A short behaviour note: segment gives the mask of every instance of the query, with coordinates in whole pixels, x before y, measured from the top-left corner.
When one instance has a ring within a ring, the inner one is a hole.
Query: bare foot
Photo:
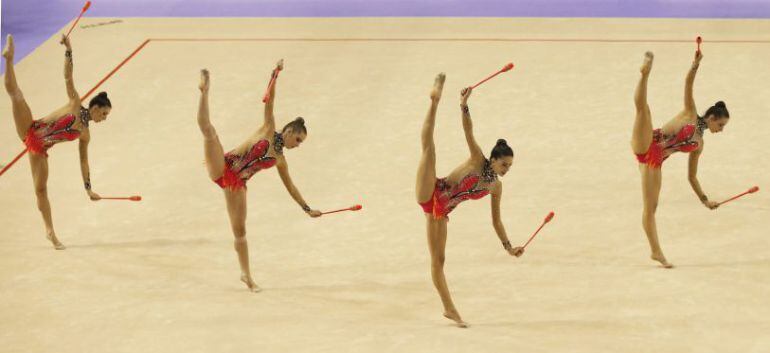
[[[56,250],[63,250],[67,248],[57,239],[57,238],[54,232],[50,230],[47,234],[46,238],[51,242]]]
[[[11,61],[13,60],[14,54],[14,43],[12,35],[8,34],[7,37],[6,47],[4,49],[2,53],[2,55],[6,60]]]
[[[649,75],[649,74],[651,70],[654,57],[654,54],[650,51],[645,52],[645,56],[643,64],[640,69],[640,72],[644,75]]]
[[[651,260],[657,261],[665,268],[674,268],[673,264],[672,264],[668,262],[663,254],[656,254],[654,252],[651,256]]]
[[[445,74],[442,72],[437,75],[434,82],[434,85],[430,94],[430,98],[434,101],[436,101],[440,100],[443,89],[443,87],[445,80]]]
[[[447,318],[454,321],[455,322],[457,327],[463,328],[467,328],[468,324],[462,320],[459,314],[455,311],[448,311],[443,314],[445,318]]]
[[[246,284],[250,291],[256,293],[261,291],[261,288],[249,277],[245,275],[242,275],[240,279],[242,282]]]
[[[200,72],[200,78],[199,89],[203,92],[208,92],[210,79],[209,75],[209,71],[206,69],[202,69]]]

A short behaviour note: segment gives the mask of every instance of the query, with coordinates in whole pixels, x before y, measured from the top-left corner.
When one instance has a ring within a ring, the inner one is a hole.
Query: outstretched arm
[[[79,148],[80,162],[81,172],[85,189],[89,196],[91,200],[96,201],[102,199],[99,195],[92,191],[91,187],[90,176],[90,170],[88,160],[88,145],[90,141],[90,136],[88,132],[86,132],[81,135],[79,142]]]
[[[64,75],[67,94],[70,100],[70,102],[74,102],[79,105],[80,103],[80,99],[79,95],[76,90],[74,85],[73,74],[73,69],[72,50],[69,38],[63,35],[60,43],[65,46],[66,50],[65,52]]]
[[[525,250],[520,247],[513,248],[508,238],[500,216],[500,203],[502,191],[502,184],[498,181],[496,184],[491,196],[491,204],[493,225],[498,237],[506,251],[510,254],[517,257],[521,256]]]
[[[483,159],[484,157],[482,150],[476,141],[473,132],[473,126],[472,121],[467,103],[467,100],[472,92],[472,87],[467,87],[462,90],[461,94],[462,98],[461,97],[462,122],[465,135],[472,159]]]
[[[275,129],[275,122],[273,110],[274,106],[275,94],[276,89],[278,72],[283,69],[283,58],[277,62],[276,67],[273,71],[271,77],[272,84],[269,85],[268,95],[268,100],[265,104],[264,111],[264,125],[270,127],[271,131]]]
[[[697,51],[691,67],[687,75],[685,84],[684,105],[686,111],[696,112],[695,102],[693,96],[693,91],[694,81],[697,71],[700,62],[703,56],[701,52]]]
[[[697,178],[697,171],[699,158],[702,152],[703,146],[697,150],[690,153],[689,157],[688,170],[688,179],[691,186],[694,191],[700,200],[707,208],[711,209],[715,209],[719,206],[717,202],[710,201],[703,191],[701,187]]]
[[[279,156],[276,165],[278,171],[281,179],[283,183],[290,195],[302,208],[309,216],[313,217],[317,217],[321,216],[321,212],[317,210],[314,210],[309,207],[292,181],[288,170],[288,166],[286,161],[283,156]]]

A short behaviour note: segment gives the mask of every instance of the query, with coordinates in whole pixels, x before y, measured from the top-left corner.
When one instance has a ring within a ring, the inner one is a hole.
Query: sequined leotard
[[[647,165],[653,168],[660,168],[663,162],[672,154],[676,152],[683,152],[688,153],[697,150],[700,146],[700,141],[702,141],[703,132],[707,127],[704,119],[698,117],[696,124],[688,124],[682,127],[676,134],[670,135],[665,135],[660,128],[653,131],[653,140],[646,153],[636,155],[638,161]]]
[[[215,181],[220,187],[229,189],[233,191],[246,188],[246,182],[255,174],[263,169],[267,169],[275,165],[276,159],[268,156],[268,151],[270,144],[268,140],[262,139],[257,142],[253,145],[243,154],[238,156],[233,150],[224,155],[225,163],[225,167],[223,175]],[[273,147],[278,154],[282,154],[283,150],[283,139],[281,134],[275,132]]]
[[[71,114],[67,114],[53,121],[46,123],[40,120],[35,120],[28,130],[24,142],[29,152],[40,155],[48,156],[47,150],[57,143],[65,141],[71,141],[80,137],[81,132],[73,127],[76,121],[75,115]],[[87,109],[81,107],[80,116],[82,125],[88,128],[88,122],[90,116]]]
[[[498,177],[491,168],[489,161],[486,161],[482,169],[481,175],[472,173],[462,178],[458,184],[454,185],[450,185],[445,178],[436,179],[433,195],[430,200],[420,204],[426,214],[431,214],[437,219],[447,217],[450,212],[462,202],[470,199],[475,200],[480,199],[489,194],[493,188]]]

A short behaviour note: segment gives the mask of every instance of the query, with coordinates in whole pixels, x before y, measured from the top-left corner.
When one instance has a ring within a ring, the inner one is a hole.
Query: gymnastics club
[[[503,68],[471,87],[471,88],[475,88],[485,82],[500,74],[501,73],[506,72],[510,70],[514,67],[514,63],[507,63]]]
[[[282,69],[277,68],[273,70],[273,74],[269,83],[264,96],[262,102],[265,103],[270,99],[270,93],[274,85],[279,73]]]
[[[544,225],[552,220],[554,216],[555,215],[553,211],[551,211],[544,220],[542,224],[540,226],[535,232],[523,246],[522,248],[525,249],[529,243],[533,240],[538,233],[544,226]]]
[[[345,211],[358,211],[362,209],[362,206],[360,205],[356,205],[351,207],[337,210],[325,212],[320,213],[323,214],[321,215]]]
[[[90,0],[89,2],[88,0],[83,7],[79,15],[76,20],[73,24],[68,32],[67,31],[66,37],[69,37],[70,33],[71,33],[75,26],[83,15],[89,8],[91,4]]]
[[[731,201],[739,198],[747,194],[754,193],[758,191],[759,190],[758,186],[755,186],[744,192],[729,199],[722,202],[720,202],[716,205],[721,205]]]
[[[142,200],[141,196],[131,196],[129,197],[102,197],[99,199],[104,200],[125,200],[136,201],[140,201]]]

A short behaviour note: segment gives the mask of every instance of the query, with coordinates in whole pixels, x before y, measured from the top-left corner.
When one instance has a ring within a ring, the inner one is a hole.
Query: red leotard
[[[704,126],[699,128],[692,124],[687,124],[674,135],[665,135],[660,128],[653,131],[653,140],[646,153],[636,155],[638,161],[647,165],[653,168],[660,168],[663,162],[672,154],[678,151],[688,153],[698,149]]]
[[[29,152],[41,155],[47,156],[47,150],[55,144],[64,141],[71,141],[80,137],[81,132],[73,127],[76,120],[75,114],[67,114],[54,121],[48,123],[38,120],[34,121],[28,130],[24,142]]]
[[[214,181],[222,188],[228,188],[234,191],[242,188],[246,188],[246,181],[259,171],[274,166],[276,162],[275,158],[267,156],[268,150],[270,144],[268,140],[262,139],[252,146],[242,155],[235,154],[233,150],[224,155],[226,165],[222,176]]]
[[[475,200],[480,199],[489,194],[493,188],[497,177],[490,170],[484,175],[470,174],[466,176],[456,185],[450,185],[445,178],[437,179],[432,198],[420,205],[425,213],[431,214],[437,219],[447,217],[450,212],[462,202],[470,199]],[[484,169],[488,169],[487,165]]]

